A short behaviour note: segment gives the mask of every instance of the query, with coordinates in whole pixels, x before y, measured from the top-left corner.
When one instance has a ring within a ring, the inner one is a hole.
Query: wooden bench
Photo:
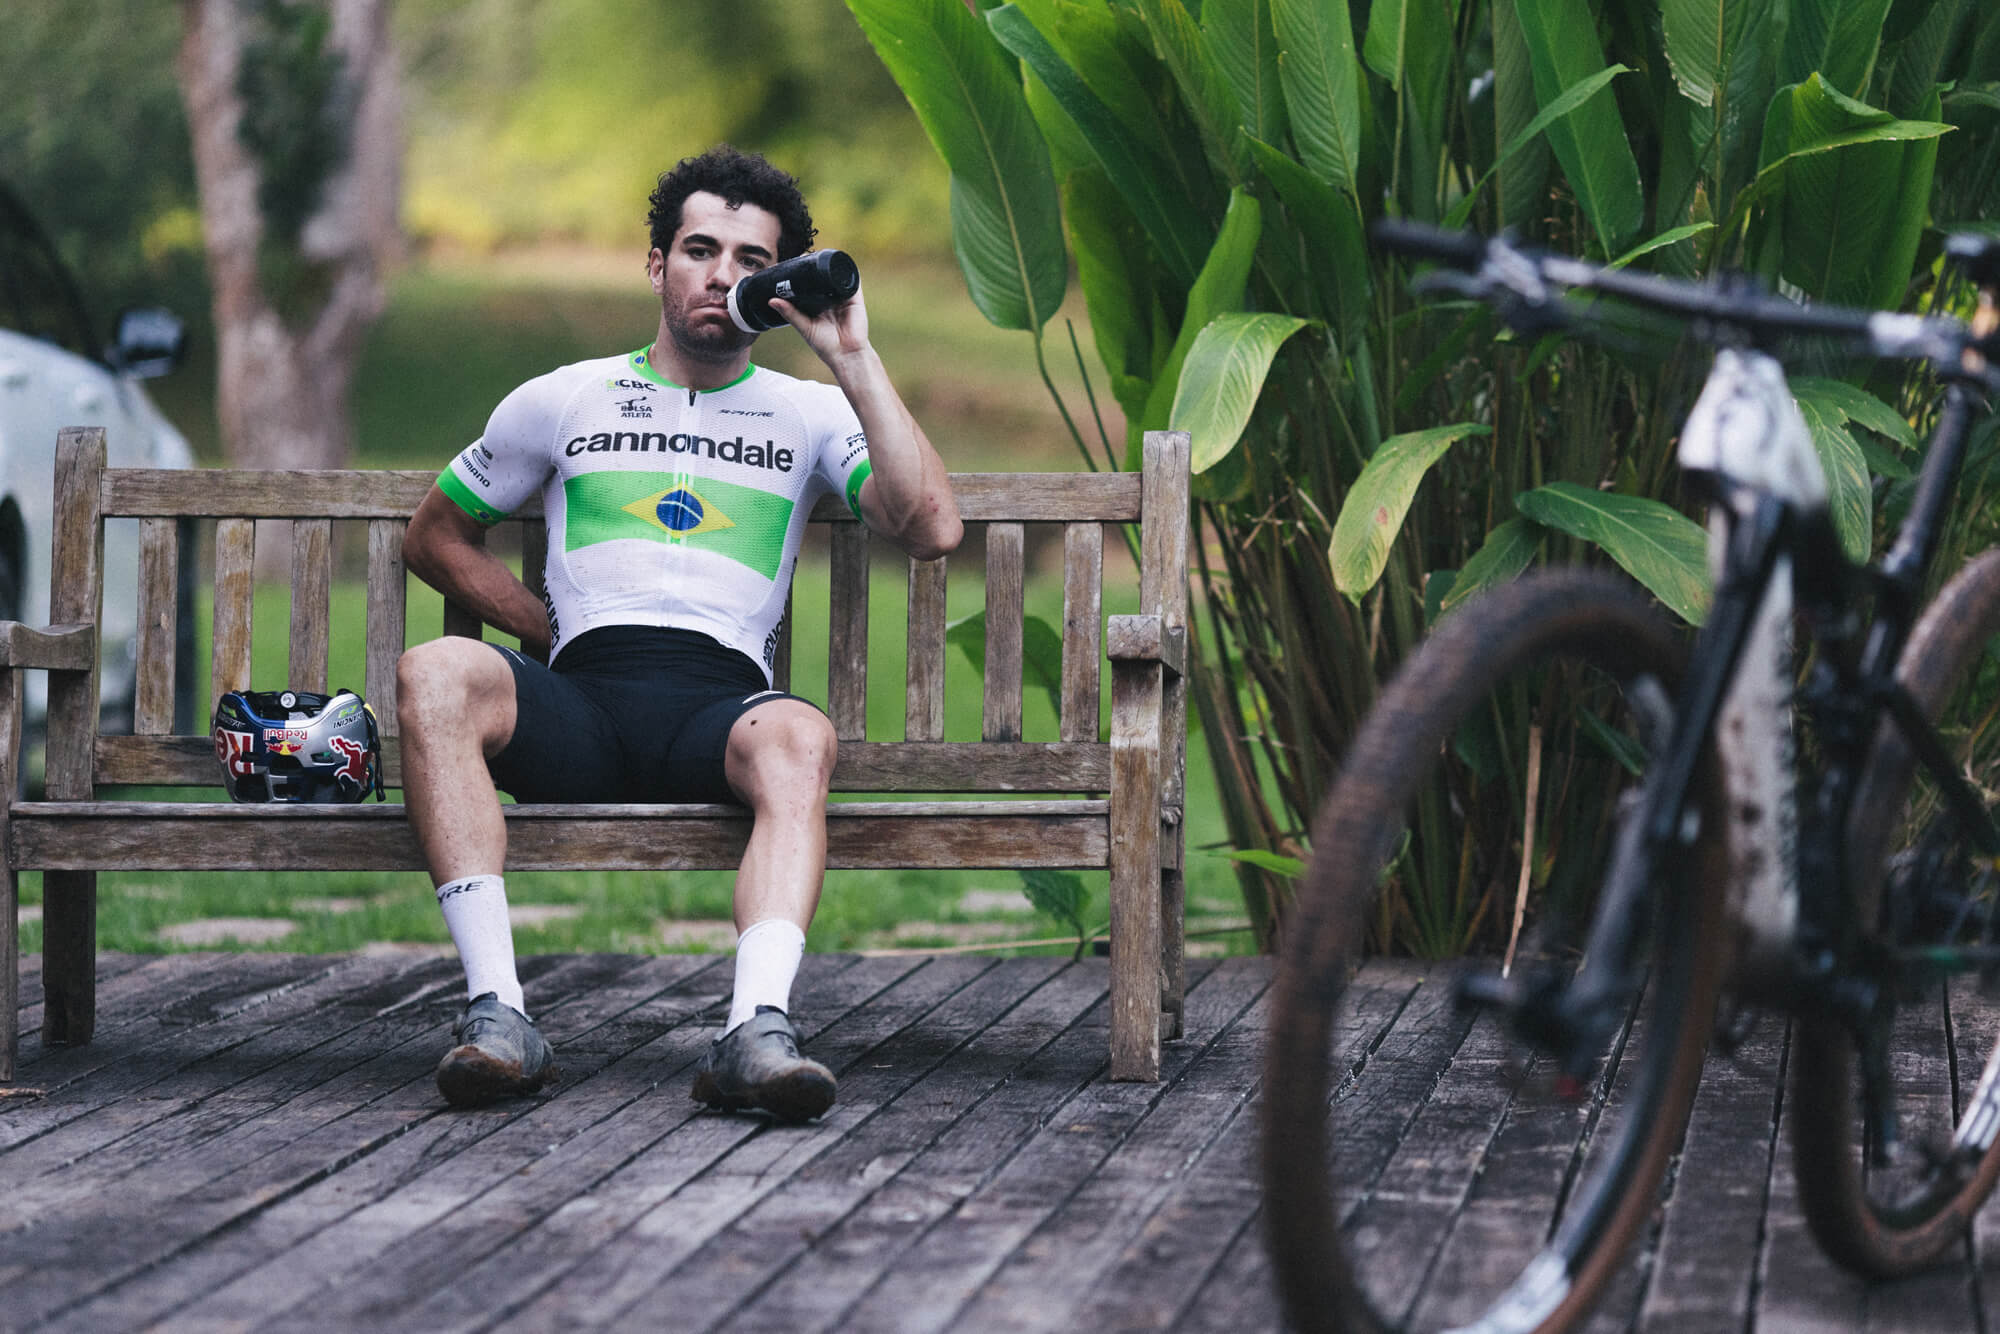
[[[1108,868],[1111,953],[1110,1069],[1113,1079],[1156,1080],[1162,1039],[1180,1034],[1189,448],[1184,433],[1150,433],[1140,474],[962,474],[951,479],[968,530],[984,529],[986,633],[982,741],[945,741],[946,561],[909,562],[904,741],[865,741],[870,534],[832,497],[811,515],[830,527],[829,712],[841,744],[833,785],[840,793],[929,794],[929,798],[829,803],[829,868]],[[98,798],[104,786],[220,788],[211,738],[173,733],[175,588],[181,520],[214,521],[212,675],[216,691],[250,687],[255,530],[259,521],[291,520],[290,664],[286,678],[253,685],[325,690],[332,634],[366,635],[365,694],[383,724],[387,784],[399,787],[395,663],[406,641],[406,577],[400,550],[407,518],[435,480],[432,472],[107,469],[102,431],[77,428],[59,436],[50,628],[0,621],[0,848],[5,859],[0,948],[0,1078],[13,1078],[18,1026],[18,872],[44,872],[44,1041],[86,1043],[94,1030],[95,873],[107,870],[423,870],[418,846],[399,803],[305,806]],[[731,868],[740,861],[749,815],[733,805],[508,805],[509,868],[523,870]],[[1061,524],[1064,584],[1058,740],[1022,741],[1024,524]],[[104,520],[136,518],[140,528],[138,681],[132,734],[100,733],[98,675]],[[366,627],[331,625],[333,521],[367,525]],[[49,672],[45,797],[18,802],[24,669]],[[1103,616],[1104,547],[1117,525],[1138,527],[1138,614]],[[517,518],[524,571],[537,592],[546,537],[538,509]],[[447,603],[442,632],[478,637],[478,620]],[[1099,713],[1105,661],[1112,675],[1108,742]],[[777,656],[780,686],[789,678],[790,643]]]

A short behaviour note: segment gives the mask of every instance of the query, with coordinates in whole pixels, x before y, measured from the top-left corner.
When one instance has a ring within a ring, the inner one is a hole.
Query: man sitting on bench
[[[506,836],[496,785],[521,802],[741,802],[755,817],[733,894],[738,940],[731,1014],[696,1075],[692,1096],[712,1106],[803,1122],[833,1103],[832,1072],[799,1054],[786,1009],[825,871],[825,814],[837,740],[828,718],[811,703],[769,688],[779,626],[807,517],[822,492],[842,494],[859,519],[920,560],[954,550],[963,532],[943,463],[902,402],[871,345],[860,293],[810,319],[786,302],[771,302],[825,363],[836,385],[796,379],[749,363],[753,338],[733,321],[726,297],[745,274],[804,252],[815,232],[794,179],[760,158],[723,146],[677,164],[650,196],[648,273],[662,310],[655,340],[633,353],[576,363],[524,383],[499,404],[482,435],[450,464],[409,521],[404,552],[408,569],[522,644],[523,652],[446,636],[406,651],[398,668],[398,703],[406,800],[471,997],[436,1075],[446,1101],[468,1107],[535,1090],[556,1075],[549,1048],[524,1011],[502,881]],[[484,544],[484,530],[540,492],[547,530],[546,606]]]

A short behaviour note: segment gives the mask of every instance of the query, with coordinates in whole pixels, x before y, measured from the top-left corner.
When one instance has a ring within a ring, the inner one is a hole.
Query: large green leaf
[[[1089,315],[1090,329],[1101,361],[1110,377],[1114,396],[1129,419],[1142,415],[1153,377],[1155,360],[1170,342],[1170,331],[1155,331],[1158,302],[1152,293],[1151,274],[1145,261],[1144,233],[1101,168],[1094,166],[1067,176],[1062,191],[1066,222]]]
[[[1790,0],[1778,78],[1783,84],[1797,83],[1817,72],[1828,85],[1852,96],[1859,96],[1874,62],[1891,0]]]
[[[1490,434],[1490,426],[1462,422],[1396,435],[1382,442],[1349,490],[1334,524],[1328,553],[1338,591],[1357,600],[1376,584],[1386,566],[1388,554],[1418,488],[1427,472],[1455,441],[1470,436]]]
[[[1934,139],[1951,128],[1939,121],[1904,121],[1829,89],[1816,75],[1774,97],[1766,122],[1760,169],[1754,193],[1776,204],[1759,230],[1775,227],[1782,244],[1782,276],[1815,298],[1852,304],[1870,303],[1893,271],[1898,291],[1908,274],[1907,248],[1914,234],[1909,218],[1921,219],[1928,204],[1928,177],[1919,184],[1905,180],[1903,141]]]
[[[1558,95],[1501,147],[1491,167],[1448,213],[1445,224],[1449,228],[1463,227],[1482,189],[1513,157],[1546,131],[1552,123],[1582,106],[1620,74],[1632,72],[1623,64],[1611,66],[1587,77]]]
[[[1696,175],[1672,197],[1660,199],[1656,225],[1683,220],[1692,197],[1679,191],[1699,177],[1711,210],[1719,200],[1727,200],[1754,169],[1757,135],[1776,77],[1775,35],[1783,29],[1780,0],[1662,0],[1660,8],[1665,55],[1682,98],[1672,105],[1664,131],[1663,154],[1674,160],[1677,183],[1690,168]]]
[[[1215,64],[1237,100],[1240,123],[1252,139],[1276,144],[1285,132],[1287,124],[1279,72],[1277,40],[1271,10],[1273,0],[1205,0],[1200,17]]]
[[[974,304],[989,321],[1002,328],[1038,330],[1061,304],[1068,275],[1055,184],[1045,145],[1025,104],[1017,69],[959,0],[848,0],[851,12],[908,100],[952,174],[951,208],[955,246]]]
[[[1193,282],[1205,248],[1205,227],[1167,163],[1134,137],[1018,6],[1006,3],[988,12],[988,23],[1001,44],[1023,61],[1083,132],[1103,167],[1179,282]]]
[[[1843,548],[1850,559],[1859,562],[1867,560],[1872,546],[1872,495],[1868,464],[1859,443],[1845,426],[1845,414],[1830,403],[1815,400],[1810,391],[1793,386],[1798,405],[1808,427],[1828,485],[1830,511]]]
[[[1250,165],[1233,92],[1208,47],[1208,40],[1179,0],[1136,0],[1161,57],[1179,86],[1184,104],[1193,115],[1212,156],[1223,165],[1232,181],[1240,182]]]
[[[1698,625],[1705,617],[1711,597],[1703,531],[1696,523],[1658,500],[1589,489],[1569,482],[1555,482],[1515,496],[1516,509],[1528,518],[1596,545],[1683,619]]]
[[[1339,343],[1347,348],[1372,316],[1373,281],[1365,235],[1356,205],[1285,154],[1263,142],[1252,140],[1249,145],[1260,169],[1271,182],[1289,212],[1292,223],[1305,237],[1310,264],[1320,280],[1326,304],[1332,309]]]
[[[1448,613],[1479,592],[1517,577],[1532,563],[1545,531],[1531,520],[1516,516],[1500,524],[1489,533],[1481,547],[1466,563],[1440,604],[1440,614]]]
[[[1235,448],[1249,421],[1274,357],[1287,339],[1308,323],[1306,319],[1266,312],[1226,312],[1215,317],[1197,335],[1184,362],[1169,417],[1168,429],[1189,431],[1193,472],[1203,473]]]
[[[1615,102],[1571,113],[1549,126],[1548,138],[1580,207],[1596,233],[1604,255],[1622,253],[1643,222],[1645,200],[1636,162]],[[1517,0],[1516,9],[1528,52],[1538,99],[1546,106],[1562,92],[1607,68],[1589,0]]]
[[[1199,332],[1217,315],[1240,310],[1261,231],[1261,210],[1256,198],[1241,188],[1233,191],[1221,231],[1189,292],[1181,328],[1155,379],[1141,420],[1130,425],[1127,468],[1138,468],[1143,431],[1164,428],[1174,402],[1182,365]]]
[[[1273,19],[1280,47],[1279,70],[1288,115],[1303,163],[1324,181],[1350,196],[1357,196],[1361,166],[1361,71],[1354,47],[1352,24],[1347,0],[1273,0]]]
[[[1878,252],[1875,271],[1876,281],[1865,303],[1875,308],[1900,309],[1924,230],[1929,223],[1932,187],[1940,143],[1939,138],[1927,138],[1904,144],[1900,149],[1899,180],[1894,190],[1900,206],[1894,210]],[[1935,122],[1942,118],[1941,89],[1934,87],[1926,104],[1919,108],[1919,114]]]
[[[1512,144],[1538,113],[1531,63],[1513,0],[1491,0],[1494,90],[1494,148]],[[1553,155],[1539,130],[1512,153],[1497,154],[1496,215],[1502,227],[1518,228],[1532,224],[1545,215],[1544,187]]]

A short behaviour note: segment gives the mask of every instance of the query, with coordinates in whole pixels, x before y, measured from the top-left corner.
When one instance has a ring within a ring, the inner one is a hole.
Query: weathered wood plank
[[[177,520],[150,517],[139,522],[140,544],[138,595],[139,626],[135,671],[134,732],[153,736],[173,732],[174,722],[177,617],[176,578],[180,556]]]
[[[52,538],[50,620],[54,625],[97,624],[102,606],[104,530],[99,514],[106,439],[102,428],[65,428],[58,433],[55,473],[55,512]],[[94,1029],[94,959],[96,951],[96,882],[93,873],[44,876],[44,997],[42,1032],[44,1042],[87,1043]],[[53,799],[87,800],[93,793],[93,738],[99,722],[99,648],[85,670],[50,672],[47,685],[45,791]]]
[[[1158,1077],[1164,976],[1161,957],[1162,929],[1159,865],[1162,743],[1158,728],[1163,669],[1156,663],[1121,662],[1114,665],[1111,737],[1113,759],[1109,901],[1113,982],[1111,1029],[1113,1079],[1148,1081]]]
[[[424,866],[414,835],[397,806],[370,804],[333,807],[243,806],[214,803],[99,803],[94,808],[109,818],[79,814],[79,804],[25,803],[17,807],[9,831],[15,866],[57,873],[138,866],[163,870],[314,869],[334,865],[353,870],[416,870]],[[1083,802],[952,802],[926,816],[922,803],[835,803],[829,806],[827,866],[831,869],[873,868],[1080,867],[1104,865],[1109,841],[1106,804]],[[737,807],[508,806],[509,867],[520,870],[586,869],[645,870],[733,867],[739,863],[750,830],[749,812]]]
[[[254,1140],[268,1150],[275,1132],[265,1113],[329,1074],[316,1058],[375,1017],[350,997],[375,998],[378,1005],[404,1003],[415,994],[452,995],[463,974],[450,960],[328,958],[315,967],[301,967],[298,957],[276,956],[290,971],[273,978],[271,955],[234,981],[235,995],[208,994],[212,1004],[200,1011],[177,1010],[178,1022],[153,1030],[151,1038],[166,1049],[165,1060],[131,1063],[92,1082],[121,1083],[122,1095],[106,1098],[8,1148],[3,1159],[11,1186],[0,1206],[0,1228],[20,1228],[61,1213],[67,1203],[93,1191],[118,1189],[129,1177],[137,1179],[129,1194],[161,1198],[230,1170],[229,1135],[246,1118],[259,1122]],[[289,1123],[290,1133],[305,1134],[313,1122],[303,1119]]]
[[[987,526],[985,537],[985,640],[982,736],[987,741],[1018,741],[1022,735],[1022,705],[1025,574],[1024,565],[1024,529],[1020,523],[994,523]]]
[[[647,1231],[669,1181],[679,1184],[670,1204],[674,1234],[665,1254],[649,1255],[648,1266],[685,1256],[675,1268],[683,1275],[706,1268],[701,1257],[762,1204],[811,1186],[813,1173],[851,1141],[856,1129],[884,1119],[877,1114],[966,1037],[978,1033],[1020,996],[1020,983],[986,961],[952,960],[927,965],[851,1011],[808,1046],[841,1077],[840,1101],[819,1123],[761,1143],[750,1138],[756,1124],[701,1116],[690,1106],[678,1111],[683,1151],[671,1157],[658,1153],[658,1115],[624,1118],[601,1143],[577,1144],[563,1158],[563,1169],[595,1182],[593,1211],[578,1230],[550,1229],[551,1235],[524,1235],[519,1219],[547,1216],[575,1194],[575,1185],[546,1177],[508,1179],[481,1200],[504,1211],[477,1228],[458,1229],[449,1249],[413,1257],[417,1269],[462,1257],[473,1283],[453,1285],[417,1305],[414,1316],[427,1330],[475,1330],[491,1319],[495,1296],[505,1308],[552,1298],[561,1305],[565,1322],[595,1323],[587,1311],[612,1307],[637,1275],[624,1270],[613,1285],[580,1298],[569,1270],[592,1259],[614,1226]],[[645,1299],[673,1309],[688,1309],[660,1290]],[[713,1302],[704,1307],[711,1328],[726,1308]],[[642,1168],[630,1161],[641,1149],[649,1162]]]
[[[862,740],[866,734],[869,566],[869,534],[863,525],[851,524],[834,528],[831,539],[828,680],[828,713],[839,741]]]
[[[530,1329],[587,1325],[634,1318],[657,1302],[671,1309],[689,1309],[695,1293],[710,1286],[741,1292],[731,1274],[706,1261],[721,1252],[764,1269],[763,1265],[715,1236],[769,1195],[772,1175],[801,1170],[833,1141],[791,1147],[768,1137],[708,1166],[636,1221],[633,1233],[650,1241],[643,1254],[614,1258],[592,1257],[503,1327]],[[935,1078],[972,1082],[958,1097],[982,1108],[998,1107],[994,1099],[1046,1108],[1055,1089],[1069,1090],[1089,1074],[1074,1058],[1052,1060],[1046,1048],[1102,995],[1102,970],[1072,965],[1037,986],[995,1026],[974,1040],[980,1049],[952,1051],[949,1067],[966,1073]],[[890,1074],[854,1072],[872,1084],[866,1101],[879,1105],[922,1070],[903,1073],[894,1059],[884,1061]],[[1024,961],[1036,976],[1049,977],[1046,963]],[[986,1137],[1005,1131],[998,1119],[983,1126]],[[982,1008],[991,1002],[981,994],[967,1001]],[[1101,1063],[1101,1041],[1088,1059]],[[942,1052],[933,1045],[928,1067]],[[913,1101],[903,1115],[920,1110]],[[875,1328],[863,1321],[849,1327]],[[981,1141],[990,1154],[991,1138]],[[659,1163],[651,1171],[671,1170]]]
[[[1110,747],[1104,743],[847,742],[840,748],[832,785],[837,792],[996,792],[1104,792],[1110,784]],[[211,738],[203,736],[143,737],[103,735],[95,740],[99,783],[121,785],[218,787],[220,782]],[[401,787],[400,748],[393,736],[384,740],[385,782],[391,788]]]
[[[396,668],[405,644],[407,583],[401,550],[406,524],[400,520],[384,519],[369,523],[369,555],[367,589],[365,696],[373,708],[384,740],[398,735]]]
[[[0,1083],[14,1080],[20,1047],[20,1023],[19,874],[11,865],[0,865]],[[0,846],[3,846],[13,798],[19,783],[19,752],[23,727],[23,695],[21,673],[0,670]]]
[[[435,472],[402,470],[327,471],[175,470],[112,469],[103,471],[104,514],[122,517],[167,516],[370,519],[408,518],[435,482]],[[961,516],[969,522],[1009,519],[1042,522],[1131,522],[1141,518],[1141,476],[1133,473],[957,473],[949,478]],[[813,522],[854,523],[843,497],[828,495],[813,509]],[[538,495],[514,512],[516,518],[541,516]]]
[[[929,561],[908,560],[906,701],[905,738],[913,742],[935,742],[943,739],[947,557]]]
[[[1140,1131],[1146,1115],[1219,1026],[1242,1012],[1261,988],[1262,979],[1218,972],[1216,988],[1195,1021],[1205,1029],[1202,1041],[1180,1044],[1167,1054],[1161,1087],[1113,1083],[1102,1078],[1102,1008],[1066,1032],[1028,1071],[994,1096],[994,1108],[967,1117],[904,1170],[893,1189],[883,1191],[884,1208],[925,1212],[929,1194],[952,1206],[934,1221],[858,1303],[842,1314],[846,1327],[933,1330],[980,1327],[984,1307],[970,1306],[1006,1261],[1086,1183],[1118,1145]],[[996,1171],[994,1145],[1007,1149]],[[1056,1315],[1048,1328],[1073,1328]]]
[[[1023,1150],[1007,1171],[1026,1171],[1037,1157],[1045,1157],[1057,1178],[1087,1167],[1087,1172],[1030,1233],[952,1320],[959,1327],[1004,1331],[1046,1328],[1052,1322],[1074,1329],[1099,1329],[1123,1320],[1126,1291],[1106,1288],[1104,1275],[1135,1242],[1150,1220],[1183,1183],[1185,1173],[1204,1160],[1256,1087],[1262,1056],[1268,972],[1245,961],[1230,961],[1192,995],[1191,1038],[1174,1050],[1180,1061],[1162,1069],[1163,1088],[1148,1099],[1140,1089],[1106,1093],[1100,1084],[1077,1095]],[[1079,1155],[1077,1125],[1091,1125],[1103,1137],[1094,1147],[1104,1155],[1092,1164],[1087,1150]],[[1240,1024],[1247,1030],[1236,1042],[1221,1041]],[[1238,1171],[1251,1165],[1240,1159],[1231,1165]]]
[[[1059,737],[1068,743],[1098,740],[1102,673],[1102,576],[1104,529],[1097,524],[1070,524],[1064,530],[1064,565],[1062,674]]]
[[[110,1034],[156,1003],[154,997],[170,998],[189,989],[178,975],[196,962],[196,955],[146,956],[99,954],[94,976],[97,995],[105,999],[106,1013],[97,1033]],[[17,1070],[33,1066],[42,1089],[51,1087],[50,1061],[60,1061],[65,1070],[78,1071],[80,1062],[96,1060],[91,1069],[103,1064],[102,1045],[47,1047],[38,1028],[44,1002],[41,962],[44,956],[38,953],[23,963],[21,981],[23,1033]],[[0,1118],[0,1149],[12,1142],[21,1125],[23,1108],[12,1108],[8,1117]],[[126,967],[110,968],[108,961],[125,960]],[[133,998],[138,1011],[126,1008],[128,999]],[[62,1075],[56,1084],[73,1076]],[[174,980],[161,982],[171,974]]]
[[[331,523],[326,518],[294,521],[292,535],[289,662],[287,684],[290,688],[322,693],[326,690],[330,641],[330,607],[332,568]]]
[[[1190,485],[1191,438],[1187,432],[1150,433],[1145,442],[1145,524],[1142,536],[1141,609],[1160,616],[1169,649],[1171,670],[1162,682],[1162,784],[1163,838],[1170,846],[1161,859],[1179,869],[1185,839],[1186,701],[1188,664],[1180,660],[1193,631],[1189,625]],[[1160,882],[1162,930],[1161,997],[1163,1033],[1179,1033],[1181,1000],[1184,991],[1185,885],[1181,870],[1164,872]]]
[[[32,627],[20,622],[0,622],[0,667],[27,668],[73,673],[87,672],[96,661],[98,639],[95,625],[86,624],[53,625],[45,628]]]
[[[1643,1334],[1705,1334],[1716,1329],[1749,1327],[1758,1245],[1775,1153],[1785,1151],[1771,1133],[1781,1098],[1786,1031],[1783,1022],[1767,1017],[1730,1058],[1709,1060],[1691,1114],[1678,1170],[1666,1208],[1637,1327]]]
[[[187,1193],[167,1216],[168,1240],[182,1248],[170,1264],[140,1271],[78,1310],[101,1327],[138,1327],[219,1290],[345,1217],[374,1198],[412,1181],[461,1150],[482,1151],[494,1130],[542,1111],[542,1101],[521,1099],[471,1117],[442,1111],[429,1077],[430,1058],[448,1041],[446,1023],[463,997],[455,988],[450,994],[415,999],[378,1012],[312,1057],[331,1077],[308,1086],[303,1075],[278,1119],[295,1138],[260,1157],[252,1135],[226,1147],[232,1163]],[[566,1054],[572,1085],[586,1081],[592,1068],[618,1053],[658,1046],[662,1028],[679,1035],[728,979],[712,960],[693,958],[638,960],[599,956],[558,961],[530,956],[521,966],[539,1024]],[[337,1178],[314,1182],[311,1172],[331,1154],[349,1162]],[[283,1290],[295,1299],[297,1283]]]
[[[265,1202],[313,1179],[315,1166],[357,1137],[377,1148],[396,1121],[407,1131],[413,1119],[443,1122],[443,1134],[431,1143],[430,1171],[449,1174],[455,1165],[477,1164],[479,1155],[451,1156],[545,1105],[534,1100],[519,1100],[478,1118],[446,1113],[431,1081],[429,1064],[450,1040],[442,1025],[464,1001],[459,993],[439,994],[420,1005],[415,1023],[398,1017],[401,1084],[384,1099],[382,1054],[341,1043],[332,1097],[322,1088],[305,1089],[294,1123],[272,1135],[264,1117],[221,1128],[206,1144],[192,1142],[154,1169],[151,1196],[124,1191],[79,1225],[95,1226],[109,1239],[87,1267],[99,1291],[126,1275],[141,1274],[166,1255],[259,1211]],[[669,971],[629,956],[579,956],[523,969],[533,995],[538,974],[569,980],[577,995],[540,1013],[540,1025],[553,1042],[568,1044],[565,1058],[583,1078],[612,1054],[593,1050],[591,1042],[569,1042],[595,1031],[670,980]],[[66,1228],[31,1232],[50,1281],[16,1284],[9,1294],[17,1310],[35,1310],[47,1289],[64,1282],[65,1257],[80,1247]],[[346,1184],[352,1190],[369,1172],[357,1167]],[[291,1100],[282,1086],[273,1092],[281,1104]],[[120,1225],[152,1218],[152,1227]],[[635,1033],[626,1033],[626,1043],[643,1040]],[[626,980],[636,974],[646,975],[632,986]],[[375,1085],[355,1077],[366,1071]],[[287,1131],[304,1139],[284,1140]]]
[[[224,519],[217,524],[213,601],[211,686],[215,695],[251,688],[254,589],[253,584],[255,524],[248,519]]]
[[[385,1275],[401,1258],[467,1252],[451,1269],[485,1260],[494,1251],[490,1223],[515,1233],[524,1223],[505,1213],[491,1220],[472,1203],[518,1175],[534,1190],[545,1173],[551,1189],[568,1192],[572,1180],[559,1155],[575,1154],[585,1164],[616,1136],[626,1137],[620,1163],[676,1125],[690,1126],[683,1147],[709,1130],[721,1149],[753,1137],[760,1123],[750,1118],[697,1116],[681,1096],[668,1103],[652,1094],[663,1077],[680,1089],[713,1033],[687,991],[673,988],[655,998],[647,1015],[621,1001],[617,1015],[605,1015],[584,997],[551,1012],[543,1026],[566,1066],[565,1087],[555,1097],[504,1104],[474,1117],[442,1113],[427,1070],[389,1101],[431,1108],[423,1128],[396,1136],[390,1109],[366,1105],[353,1114],[382,1144],[346,1181],[344,1196],[313,1187],[233,1235],[214,1234],[212,1260],[232,1276],[175,1314],[182,1322],[265,1320],[307,1303],[315,1316],[337,1312],[330,1325],[369,1328],[393,1320],[381,1308],[407,1305],[431,1292],[430,1282],[369,1281],[367,1275]],[[800,1013],[802,1036],[817,1051],[820,1032],[913,970],[918,961],[867,961],[809,955],[795,990]],[[254,1172],[237,1188],[247,1202],[258,1185]]]

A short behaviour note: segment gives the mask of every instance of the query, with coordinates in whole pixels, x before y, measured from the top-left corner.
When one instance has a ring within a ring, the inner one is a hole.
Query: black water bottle
[[[759,270],[741,279],[732,289],[727,300],[729,315],[740,329],[754,334],[785,324],[784,318],[769,306],[769,299],[775,296],[786,300],[810,317],[852,297],[859,287],[858,266],[845,252],[829,249],[805,253]]]

